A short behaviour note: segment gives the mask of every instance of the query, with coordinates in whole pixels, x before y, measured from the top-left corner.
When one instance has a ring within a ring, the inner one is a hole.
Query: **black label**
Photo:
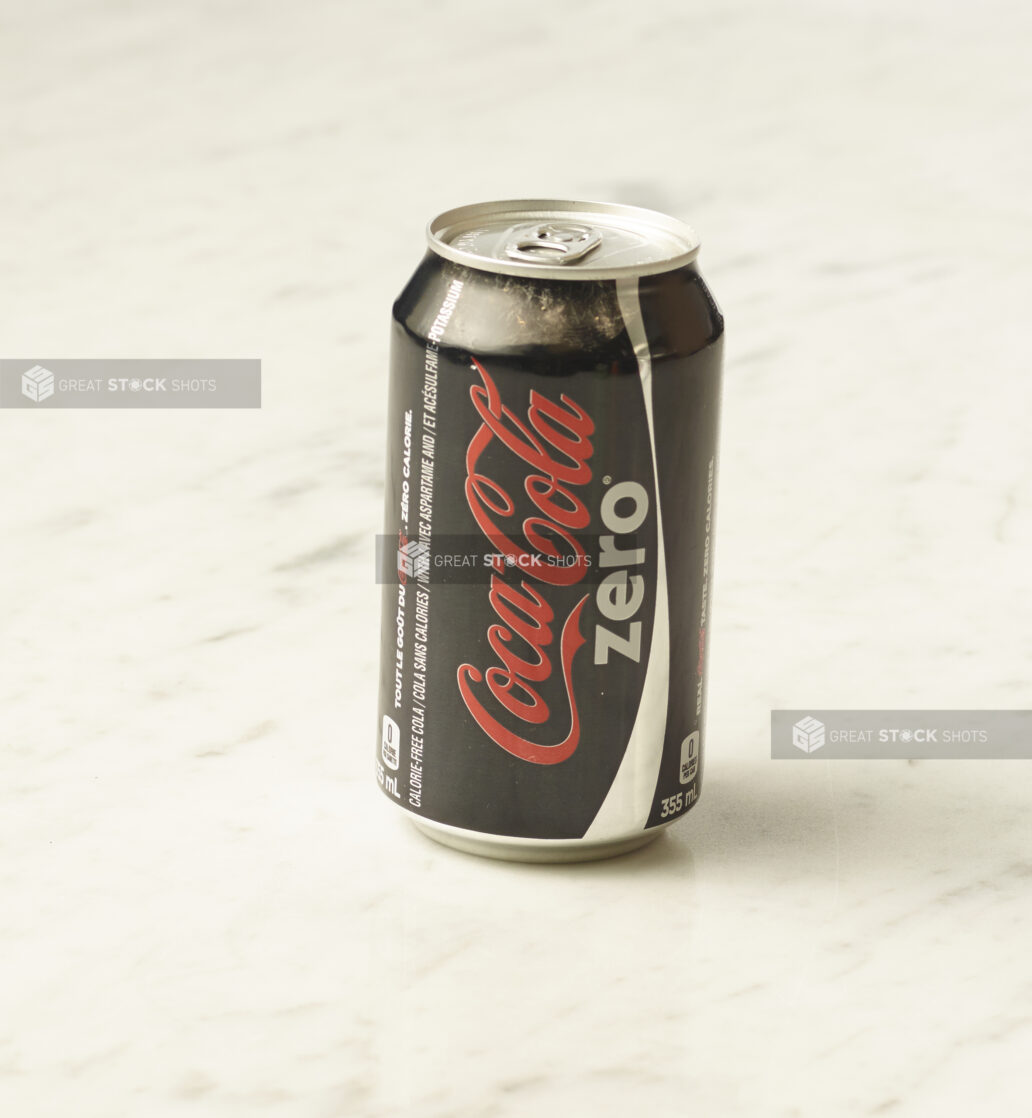
[[[419,271],[395,309],[390,399],[378,776],[384,790],[408,810],[455,827],[520,837],[579,838],[596,822],[629,833],[687,811],[698,790],[719,360],[715,345],[683,358],[685,314],[668,338],[669,304],[687,293],[670,289],[671,276],[641,282],[640,294],[611,282],[580,285],[506,282],[434,263],[433,284]],[[484,328],[486,309],[507,298],[511,336],[463,349]],[[693,270],[676,282],[702,284]],[[556,318],[556,303],[566,299],[568,313]]]

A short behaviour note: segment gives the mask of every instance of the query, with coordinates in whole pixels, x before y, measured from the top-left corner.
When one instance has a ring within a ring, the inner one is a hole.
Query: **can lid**
[[[593,280],[659,273],[682,267],[696,257],[700,243],[694,231],[685,223],[652,210],[619,204],[556,200],[510,200],[469,205],[447,211],[431,221],[426,229],[429,247],[440,256],[475,269],[511,275],[545,278]]]

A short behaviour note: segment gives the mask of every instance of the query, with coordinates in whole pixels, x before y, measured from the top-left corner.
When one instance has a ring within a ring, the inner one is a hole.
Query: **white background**
[[[262,357],[265,401],[261,412],[5,411],[0,419],[0,1110],[11,1115],[518,1116],[1008,1114],[1025,1101],[1032,1026],[1030,773],[1026,762],[771,762],[767,729],[771,707],[1032,707],[1029,333],[1031,22],[1026,6],[1007,2],[564,3],[3,3],[0,9],[0,343],[3,357]],[[465,857],[427,843],[387,808],[371,779],[379,596],[372,582],[372,539],[380,524],[389,305],[420,256],[424,221],[452,204],[519,195],[584,197],[649,204],[689,220],[702,235],[701,266],[726,316],[728,334],[705,792],[687,821],[639,855],[580,868],[506,866]]]

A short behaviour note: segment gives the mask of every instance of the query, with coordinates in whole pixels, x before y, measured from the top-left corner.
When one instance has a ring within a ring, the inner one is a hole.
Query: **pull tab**
[[[583,258],[601,243],[602,236],[599,231],[587,225],[571,222],[546,222],[519,226],[514,229],[505,245],[505,255],[509,258],[527,263],[541,263],[564,265],[573,263]]]

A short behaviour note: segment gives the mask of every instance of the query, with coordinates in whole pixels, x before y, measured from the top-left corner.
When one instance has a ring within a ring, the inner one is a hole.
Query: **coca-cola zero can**
[[[429,250],[394,306],[389,400],[381,662],[376,770],[380,786],[429,836],[466,851],[515,860],[564,861],[609,856],[641,845],[697,802],[701,783],[723,320],[696,266],[698,242],[690,227],[656,212],[621,205],[537,200],[479,204],[449,211],[429,223]]]

